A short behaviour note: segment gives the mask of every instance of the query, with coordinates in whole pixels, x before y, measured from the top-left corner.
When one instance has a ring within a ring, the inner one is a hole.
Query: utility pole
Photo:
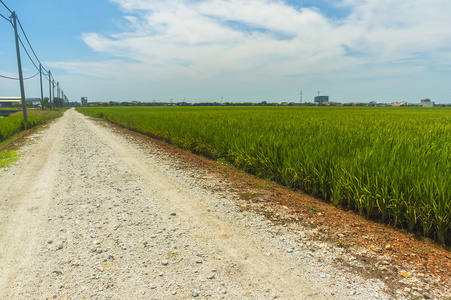
[[[40,80],[41,96],[41,107],[43,111],[44,109],[43,93],[42,75],[42,66],[40,63],[40,70],[39,68],[40,74]]]
[[[49,102],[51,103],[49,103],[51,107],[51,110],[53,110],[52,94],[51,83],[52,82],[51,77],[51,72],[49,69],[48,73],[49,79]]]
[[[26,108],[24,83],[22,71],[19,42],[18,37],[17,28],[17,24],[15,11],[12,12],[13,23],[15,35],[17,57],[19,76],[20,85],[21,97],[22,106],[23,110],[23,115],[24,121],[27,125],[28,123],[27,108]]]
[[[55,96],[54,98],[55,92],[55,82],[53,78],[52,80],[52,90],[53,98],[52,105],[52,109],[54,109],[54,100]]]
[[[64,93],[64,90],[61,90],[61,97],[63,101],[63,106],[65,107],[69,106],[67,104],[66,97]]]
[[[300,94],[300,103],[301,105],[303,101],[302,97],[303,95],[303,91],[301,89]]]
[[[60,98],[60,89],[59,82],[57,82],[57,97]]]

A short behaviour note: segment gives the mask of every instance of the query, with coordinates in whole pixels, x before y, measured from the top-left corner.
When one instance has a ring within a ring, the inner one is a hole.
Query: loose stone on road
[[[307,238],[311,229],[293,225],[286,227],[275,225],[263,216],[240,209],[233,197],[204,188],[199,184],[194,170],[178,170],[166,154],[145,147],[70,109],[64,116],[36,135],[23,150],[24,154],[19,162],[1,173],[0,234],[0,299],[187,299],[389,299],[382,281],[364,279],[337,266],[336,260],[345,256],[341,249],[330,244],[311,241]]]

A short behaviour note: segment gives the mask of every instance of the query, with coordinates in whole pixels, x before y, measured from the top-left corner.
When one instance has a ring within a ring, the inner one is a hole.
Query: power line
[[[48,80],[50,80],[47,74],[48,70],[46,73],[43,73],[44,77]]]
[[[10,23],[12,22],[7,18],[1,14],[0,15],[0,16]]]
[[[28,38],[22,26],[19,18],[17,18],[18,23],[24,36],[25,37],[28,44],[35,57],[41,66],[42,66],[42,64],[38,57],[37,56],[33,48],[30,43]],[[47,71],[44,67],[42,68],[46,71]]]
[[[14,80],[19,80],[19,78],[10,77],[8,76],[0,75],[1,78],[9,79]],[[38,72],[34,75],[26,78],[23,78],[23,80],[28,80],[33,78],[37,76],[40,72]]]
[[[39,71],[34,75],[23,79],[26,80],[31,79],[35,77],[39,74],[41,73]]]
[[[40,61],[30,43],[22,26],[19,19],[18,19],[16,15],[16,20],[17,20],[22,31],[27,41],[29,46],[32,51],[38,62],[42,65]],[[37,70],[39,70],[39,69],[32,58],[31,57],[20,37],[19,35],[18,38],[22,46],[28,57]],[[14,27],[10,20],[8,19],[7,19],[11,24]],[[3,78],[7,78],[7,77],[8,76],[2,76]],[[4,6],[4,3],[0,0],[0,3],[1,1]],[[13,78],[9,78],[7,79],[15,79]],[[44,67],[42,68],[47,71]],[[4,17],[3,14],[2,17]]]
[[[18,38],[22,47],[26,53],[28,57],[37,70],[40,70],[40,68],[39,68],[31,57],[20,37],[19,35]],[[22,26],[21,25],[20,21],[17,16],[15,18],[18,22],[21,29],[27,41],[29,46],[39,63],[42,65],[38,58],[37,57],[26,35]]]
[[[9,79],[14,80],[19,80],[19,78],[15,78],[2,75],[0,75],[1,78]]]
[[[22,108],[24,121],[26,123],[28,123],[28,117],[27,113],[25,90],[23,76],[21,60],[20,53],[20,46],[18,40],[17,24],[17,20],[15,12],[12,12],[12,16],[13,22],[15,41],[17,58],[18,66],[18,71],[20,80],[19,81],[20,85],[21,97]]]
[[[3,4],[4,7],[11,13],[13,12],[4,4],[2,0],[0,0],[0,3]]]
[[[10,23],[14,29],[15,35],[18,60],[19,74],[19,78],[9,77],[11,76],[0,75],[0,78],[3,78],[13,80],[20,80],[22,99],[25,99],[24,92],[23,81],[31,79],[41,74],[41,95],[42,93],[42,74],[49,82],[49,87],[50,99],[52,98],[51,95],[55,93],[55,80],[50,71],[45,68],[42,64],[33,47],[20,21],[15,12],[10,10],[5,4],[2,0],[0,0],[0,4],[2,4],[11,14],[10,18],[5,17],[2,13],[0,17],[4,19]],[[38,72],[34,75],[23,79],[22,73],[22,69],[20,59],[20,50],[19,52],[20,45],[21,45],[26,54]],[[19,35],[17,31],[17,24],[18,22],[22,33],[26,40],[28,47],[26,47],[24,43]],[[23,103],[24,109],[24,120],[27,121],[26,116],[26,108]],[[60,90],[59,82],[57,82],[58,94]],[[30,49],[34,57],[32,56],[27,48]],[[53,87],[53,93],[51,92]],[[37,64],[35,60],[38,62]]]
[[[36,54],[23,28],[19,19],[16,14],[16,19],[18,22],[22,32],[34,56],[39,63],[39,64],[43,67],[41,68],[47,72],[49,71],[44,67],[39,59]],[[36,69],[39,71],[40,69],[34,61],[33,59],[27,50],[27,49],[19,35],[18,38],[22,47],[26,53],[28,57]],[[14,27],[11,21],[7,19],[11,24]],[[0,0],[1,3],[4,4],[4,3]],[[5,76],[2,77],[5,78]]]
[[[28,52],[22,41],[20,37],[18,37],[19,40],[22,46],[28,57],[37,70],[39,70],[39,68],[35,63]]]

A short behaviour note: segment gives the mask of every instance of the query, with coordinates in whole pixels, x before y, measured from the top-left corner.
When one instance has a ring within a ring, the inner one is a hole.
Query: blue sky
[[[2,0],[8,7],[16,12],[36,53],[45,67],[51,71],[71,101],[79,101],[81,96],[87,96],[90,101],[170,101],[200,102],[205,101],[253,101],[299,101],[299,93],[302,88],[304,101],[312,101],[318,90],[323,95],[329,95],[332,101],[377,101],[381,102],[402,101],[417,102],[426,97],[438,103],[451,103],[451,0],[305,0],[117,0],[65,1],[47,0]],[[8,22],[0,17],[0,75],[18,77],[13,30]],[[19,82],[0,78],[0,96],[19,96]],[[39,77],[24,82],[27,97],[39,97]],[[22,50],[22,58],[25,76],[35,75],[35,69]],[[0,3],[0,14],[9,18],[9,13]]]

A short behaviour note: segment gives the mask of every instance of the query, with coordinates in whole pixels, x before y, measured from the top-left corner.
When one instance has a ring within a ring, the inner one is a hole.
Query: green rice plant
[[[35,126],[43,122],[42,118],[36,116],[30,115],[28,119],[30,123],[26,124],[23,120],[23,118],[20,114],[4,118],[0,118],[0,142],[1,142],[21,131]]]
[[[317,107],[183,107],[115,108],[79,108],[83,113],[102,118],[130,129],[174,144],[180,147],[218,160],[225,161],[245,171],[290,187],[299,189],[337,205],[348,207],[370,218],[379,218],[411,231],[422,232],[428,236],[435,236],[438,241],[447,244],[451,243],[450,215],[451,187],[451,110],[446,108],[339,108]]]
[[[21,112],[12,115],[8,117],[0,118],[0,142],[1,142],[24,130],[37,126],[54,119],[62,116],[64,112],[60,111],[50,111],[32,110],[28,110],[28,123],[25,123]]]

